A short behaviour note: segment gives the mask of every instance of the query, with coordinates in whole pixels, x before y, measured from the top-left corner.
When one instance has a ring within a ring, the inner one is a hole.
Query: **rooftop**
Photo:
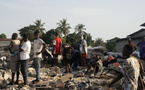
[[[139,26],[145,26],[145,23],[144,23]]]
[[[132,36],[141,32],[145,30],[145,28],[144,30],[143,28],[139,30],[127,36]]]

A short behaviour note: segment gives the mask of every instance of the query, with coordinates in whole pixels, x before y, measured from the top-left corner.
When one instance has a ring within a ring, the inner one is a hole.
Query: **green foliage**
[[[106,47],[105,46],[106,43],[104,42],[102,38],[97,38],[95,41],[94,45],[95,47],[100,46]]]
[[[62,44],[63,46],[66,42],[66,38],[64,37],[61,38],[62,42]]]
[[[34,39],[34,33],[35,29],[34,31],[35,27],[36,26],[31,25],[29,26],[24,27],[19,30],[18,30],[21,37],[25,34],[29,35],[28,36],[28,39],[31,41],[35,40]]]
[[[85,32],[86,28],[85,29],[85,25],[81,24],[76,25],[74,29],[75,29],[75,32],[70,34],[68,33],[70,32],[69,29],[71,29],[70,25],[71,24],[67,23],[67,19],[62,19],[64,20],[60,20],[60,22],[56,24],[59,26],[55,29],[50,29],[49,31],[45,32],[45,28],[43,27],[45,23],[42,23],[41,20],[36,20],[33,25],[31,25],[24,27],[19,30],[18,30],[20,34],[20,36],[23,36],[23,34],[28,34],[30,42],[31,41],[35,40],[34,39],[34,33],[37,29],[38,30],[40,31],[40,35],[42,35],[42,37],[41,37],[44,41],[46,43],[51,45],[52,44],[55,37],[55,32],[58,32],[59,33],[59,37],[61,38],[63,46],[66,42],[66,39],[68,39],[71,46],[75,46],[76,43],[81,40],[83,35],[86,34],[87,36],[87,41],[86,39],[88,46],[90,46],[94,47],[101,46],[105,47],[109,50],[115,50],[116,48],[116,40],[120,39],[118,37],[112,38],[114,39],[107,40],[107,43],[104,42],[102,38],[97,38],[96,40],[92,40],[92,37],[90,33]],[[1,38],[6,38],[6,35],[1,34],[0,37]]]
[[[92,43],[92,37],[90,33],[88,33],[87,35],[87,39],[86,42],[87,40],[87,45],[90,46],[94,45]]]
[[[114,38],[113,38],[109,40],[107,40],[106,49],[107,47],[108,51],[115,51],[116,49],[116,41],[120,38],[116,37]]]
[[[70,32],[69,29],[71,28],[69,24],[68,22],[67,24],[67,19],[62,19],[64,20],[60,20],[60,22],[56,24],[58,25],[57,29],[60,30],[61,36],[62,34],[66,37],[69,33]]]
[[[0,38],[7,38],[6,34],[2,33],[0,36]]]
[[[73,48],[75,45],[80,39],[76,38],[77,34],[75,33],[71,33],[73,34],[69,34],[67,37],[67,40],[69,40],[69,43]]]
[[[86,30],[86,28],[83,28],[86,26],[82,24],[77,24],[79,25],[76,25],[75,29],[74,27],[76,34],[77,32],[77,37],[80,38],[84,35],[83,34],[87,33],[83,30]]]
[[[43,33],[44,35],[45,28],[43,28],[44,24],[45,23],[41,23],[41,20],[35,20],[37,21],[33,23],[35,24],[33,25],[26,26],[24,27],[19,30],[18,30],[21,37],[24,35],[22,34],[27,34],[29,38],[30,41],[33,41],[34,39],[34,33],[37,29],[40,33],[40,37]]]
[[[42,36],[42,39],[46,42],[44,43],[51,44],[52,44],[55,37],[55,29],[50,29],[52,30],[47,31],[45,35],[44,33]]]
[[[34,27],[35,25],[35,30],[38,30],[40,33],[40,37],[43,33],[44,35],[45,28],[43,28],[43,27],[45,23],[41,23],[41,20],[35,20],[37,21],[33,23],[35,24]]]

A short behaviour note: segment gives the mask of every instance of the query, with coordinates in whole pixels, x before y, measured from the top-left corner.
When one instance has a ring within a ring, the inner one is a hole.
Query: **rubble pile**
[[[8,66],[9,62],[6,61],[8,60],[0,60],[1,69],[0,70],[0,89],[8,89],[17,90],[21,88],[23,90],[42,90],[46,88],[47,89],[53,89],[51,90],[58,89],[63,89],[69,90],[67,89],[74,90],[89,90],[87,89],[94,90],[109,90],[108,85],[108,83],[110,83],[116,75],[113,71],[106,74],[105,75],[106,70],[105,69],[100,77],[95,77],[90,76],[90,73],[93,71],[91,70],[90,69],[89,74],[85,74],[87,67],[81,67],[79,66],[76,71],[74,71],[71,73],[64,73],[65,71],[65,67],[63,66],[60,68],[56,66],[52,67],[42,67],[40,71],[40,75],[41,79],[39,83],[33,84],[32,85],[32,81],[36,79],[36,73],[34,68],[33,67],[29,67],[28,70],[28,83],[29,83],[28,87],[22,87],[23,80],[22,75],[20,72],[19,85],[7,85],[11,80],[11,73],[9,68],[5,66]],[[115,85],[113,88],[117,88]],[[30,66],[32,66],[31,64]],[[117,86],[119,86],[118,84]],[[118,88],[117,90],[119,90]]]
[[[5,88],[7,85],[11,80],[11,75],[10,70],[4,70],[0,69],[0,88]]]

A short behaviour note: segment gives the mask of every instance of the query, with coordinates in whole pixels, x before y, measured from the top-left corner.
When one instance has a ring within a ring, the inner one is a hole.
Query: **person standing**
[[[53,48],[52,53],[55,61],[55,65],[58,66],[58,56],[60,53],[61,46],[62,42],[60,38],[59,37],[58,32],[55,33],[56,38],[53,40]]]
[[[87,56],[87,41],[86,43],[87,36],[85,35],[83,35],[83,40],[81,42],[81,60],[82,66],[85,66],[85,60]]]
[[[131,38],[128,39],[128,44],[132,45],[134,49],[134,52],[136,50],[136,46],[131,42]]]
[[[143,36],[142,41],[140,41],[137,45],[140,49],[140,58],[141,60],[145,60],[145,36],[144,38]]]
[[[33,83],[39,82],[40,80],[40,69],[41,65],[42,53],[46,48],[46,44],[44,42],[40,37],[39,39],[40,35],[40,32],[39,31],[35,31],[34,34],[35,37],[34,42],[34,54],[33,59],[34,57],[33,64],[33,65],[36,71],[36,80],[33,81]]]
[[[17,78],[15,84],[18,84],[19,74],[19,68],[20,60],[19,53],[18,55],[19,50],[20,40],[17,40],[18,34],[17,33],[13,33],[12,36],[12,41],[10,42],[9,49],[10,53],[13,54],[16,52],[18,53],[16,54],[16,55],[11,57],[10,64],[10,66],[12,74],[12,82],[11,80],[10,85],[13,85],[14,83],[14,79],[16,71],[17,73]]]
[[[27,81],[28,73],[27,69],[28,71],[28,64],[30,57],[29,55],[31,50],[31,44],[29,40],[28,41],[28,37],[26,33],[25,35],[24,33],[23,38],[20,43],[20,50],[19,48],[20,54],[20,59],[21,67],[21,71],[23,78],[24,82],[24,86],[27,86]],[[22,44],[23,42],[23,46]]]
[[[68,71],[71,72],[73,71],[71,69],[70,66],[71,52],[72,48],[71,47],[69,44],[69,42],[70,41],[66,40],[66,43],[63,47],[63,60],[65,64],[66,69],[66,73],[68,73]]]
[[[81,62],[81,56],[80,51],[80,47],[81,39],[80,41],[76,43],[74,52],[73,57],[73,62],[72,66],[73,70],[76,70],[78,65],[79,65],[79,62]]]

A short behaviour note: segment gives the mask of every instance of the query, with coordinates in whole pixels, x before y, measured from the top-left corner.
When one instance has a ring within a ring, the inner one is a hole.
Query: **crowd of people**
[[[66,37],[66,41],[64,45],[62,45],[62,41],[57,32],[56,32],[55,36],[56,36],[53,42],[53,48],[52,52],[53,56],[53,59],[55,63],[55,66],[59,66],[58,59],[58,55],[62,54],[63,58],[63,62],[66,70],[65,73],[71,72],[77,70],[77,66],[81,66],[85,67],[87,65],[88,67],[86,73],[87,74],[90,68],[93,68],[93,71],[92,76],[94,76],[95,71],[98,72],[102,72],[103,69],[102,66],[103,65],[101,56],[97,55],[96,54],[95,59],[91,60],[90,62],[86,64],[87,52],[87,41],[86,43],[87,36],[85,35],[83,35],[83,39],[76,43],[75,48],[72,48],[71,44],[70,46],[69,43],[69,39],[68,41]],[[25,86],[27,86],[28,82],[27,83],[28,71],[28,63],[30,59],[30,57],[29,55],[31,51],[31,44],[28,38],[27,34],[24,34],[21,40],[19,40],[17,39],[18,35],[17,33],[13,33],[12,36],[12,41],[11,41],[9,46],[9,50],[11,54],[16,54],[13,56],[11,56],[10,66],[12,74],[12,80],[9,84],[11,85],[18,84],[19,78],[19,71],[20,69],[23,77],[24,85]],[[131,43],[131,39],[129,39],[128,42],[128,44],[124,46],[122,53],[123,55],[123,60],[124,60],[122,68],[121,73],[119,73],[117,77],[109,84],[109,87],[113,86],[112,85],[123,77],[124,77],[124,81],[122,82],[122,86],[123,90],[137,90],[138,86],[139,86],[138,83],[139,81],[142,90],[144,89],[144,84],[141,73],[141,66],[139,62],[133,55],[133,51],[137,49],[133,43]],[[40,37],[40,33],[39,31],[35,31],[34,33],[35,39],[34,38],[33,54],[34,52],[33,59],[33,67],[35,68],[36,74],[36,80],[32,81],[34,84],[40,81],[40,70],[42,57],[42,53],[46,48],[47,47],[45,43]],[[142,41],[137,44],[138,47],[140,47],[140,58],[143,60],[145,60],[144,47],[145,47],[144,42],[145,44],[145,38],[143,38]],[[108,64],[117,62],[117,58],[115,57],[109,62],[107,62],[105,66],[108,66]],[[17,75],[16,82],[14,82],[15,73]],[[73,50],[73,54],[72,52]],[[71,68],[72,66],[72,70]]]

